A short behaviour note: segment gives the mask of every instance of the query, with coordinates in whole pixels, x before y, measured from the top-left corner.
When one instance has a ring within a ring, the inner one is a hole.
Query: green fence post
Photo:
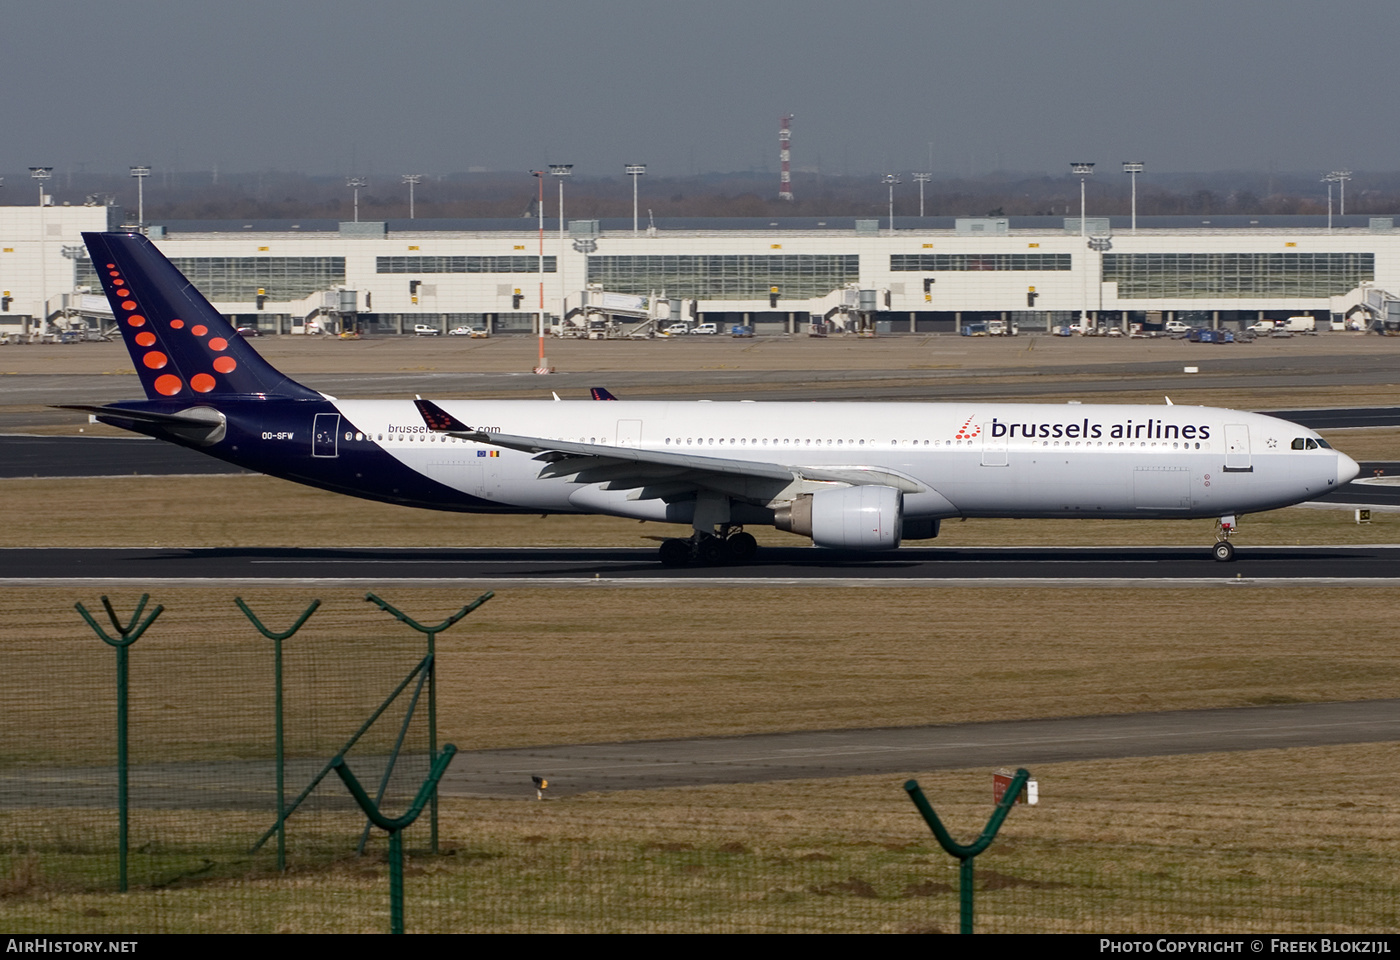
[[[316,598],[288,630],[276,632],[268,630],[239,596],[234,602],[261,634],[274,641],[275,707],[276,797],[278,815],[276,828],[278,833],[277,870],[283,873],[286,869],[284,774],[284,724],[283,699],[282,641],[289,638],[298,631],[321,604],[321,600]]]
[[[457,751],[455,745],[446,744],[441,754],[436,755],[428,777],[422,785],[410,809],[401,818],[389,819],[383,815],[375,802],[370,799],[350,770],[343,756],[337,756],[331,764],[368,818],[376,825],[389,833],[391,934],[404,933],[403,879],[403,851],[401,833],[417,819],[430,797],[435,796],[438,782]]]
[[[335,756],[341,756],[349,751],[418,675],[429,668],[429,658],[425,656],[381,703],[342,746]],[[286,808],[282,820],[290,817],[300,805],[314,790],[324,777],[332,771],[335,757],[327,762],[302,791]],[[277,831],[278,827],[274,823],[255,843],[249,850],[250,855],[256,853]]]
[[[944,827],[915,780],[906,781],[904,788],[945,851],[960,860],[960,933],[969,934],[973,933],[973,859],[985,850],[992,842],[1030,776],[1026,769],[1020,768],[1017,772],[980,836],[972,844],[962,845],[955,842]]]
[[[445,630],[494,597],[494,592],[488,591],[436,626],[424,626],[372,593],[367,593],[365,599],[427,637],[427,659],[429,663],[429,689],[428,698],[429,720],[429,754],[437,756],[436,691],[436,674],[435,641],[437,634]],[[430,821],[430,849],[435,855],[438,851],[438,797],[435,782],[431,798]]]
[[[76,609],[101,640],[116,649],[117,661],[117,701],[119,856],[119,890],[126,893],[128,886],[127,864],[128,844],[128,649],[163,611],[163,606],[158,605],[142,623],[137,622],[149,599],[149,594],[143,594],[127,625],[121,624],[107,596],[103,595],[101,600],[111,623],[120,640],[109,637],[79,601],[74,605]]]

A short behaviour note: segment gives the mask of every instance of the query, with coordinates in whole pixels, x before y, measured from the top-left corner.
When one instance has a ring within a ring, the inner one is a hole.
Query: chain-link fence
[[[282,715],[286,825],[285,872],[277,869],[276,646],[231,605],[156,621],[130,649],[128,894],[118,894],[115,653],[72,616],[72,631],[7,639],[0,685],[0,918],[9,930],[29,932],[380,932],[390,927],[386,846],[326,765],[343,751],[357,776],[393,816],[407,807],[429,769],[427,639],[369,607],[318,612],[282,644]],[[958,930],[958,864],[940,850],[900,787],[903,777],[890,777],[845,806],[826,798],[839,783],[758,784],[540,802],[444,797],[439,810],[440,852],[431,854],[428,813],[408,831],[406,883],[408,931],[903,932]],[[1013,811],[996,843],[977,859],[976,930],[991,932],[1367,932],[1400,929],[1400,873],[1394,869],[1400,823],[1392,806],[1370,794],[1342,805],[1364,807],[1377,825],[1355,844],[1251,841],[1247,831],[1225,844],[1200,843],[1171,826],[1150,842],[1123,839],[1124,811],[1085,805],[1071,831],[1030,807]],[[296,620],[305,603],[266,600],[250,607],[274,633]],[[979,829],[991,806],[980,793],[950,808],[949,829]],[[938,787],[926,780],[931,802],[940,805]]]

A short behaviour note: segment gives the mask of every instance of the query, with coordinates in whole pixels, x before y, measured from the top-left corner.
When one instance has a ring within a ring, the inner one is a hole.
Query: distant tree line
[[[640,217],[885,217],[888,212],[888,191],[877,176],[835,176],[803,171],[793,174],[794,201],[778,201],[776,174],[752,172],[681,177],[643,176],[638,184]],[[155,169],[145,183],[146,221],[257,219],[352,219],[352,195],[343,178],[280,172],[246,173],[178,172]],[[1327,190],[1319,175],[1240,172],[1201,174],[1147,174],[1138,176],[1138,215],[1283,214],[1326,214]],[[1075,177],[998,173],[976,178],[937,177],[925,186],[924,210],[928,216],[1078,216],[1079,184]],[[470,173],[424,178],[414,193],[418,218],[535,218],[538,186],[528,173]],[[632,216],[632,183],[626,178],[571,178],[565,186],[565,212],[568,220]],[[48,184],[57,204],[115,203],[134,211],[137,203],[135,182],[126,176],[57,171]],[[1392,215],[1400,206],[1400,173],[1356,173],[1347,186],[1347,214]],[[369,185],[360,191],[360,218],[367,221],[408,217],[408,188],[397,175],[368,176]],[[1094,174],[1087,185],[1089,215],[1127,215],[1130,211],[1129,178],[1112,169]],[[907,174],[895,192],[896,217],[918,215],[918,186]],[[545,218],[557,216],[554,178],[545,177]]]

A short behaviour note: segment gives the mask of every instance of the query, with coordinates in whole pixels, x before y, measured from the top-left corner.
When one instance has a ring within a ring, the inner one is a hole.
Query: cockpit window
[[[1326,440],[1319,438],[1316,442],[1319,447],[1326,449],[1331,449],[1331,446]]]
[[[1300,437],[1293,440],[1290,447],[1295,450],[1300,450],[1305,449],[1305,438]]]

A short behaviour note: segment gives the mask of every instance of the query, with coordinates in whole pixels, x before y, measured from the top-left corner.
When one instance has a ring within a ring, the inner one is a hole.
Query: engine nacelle
[[[777,508],[774,524],[777,528],[811,537],[815,545],[826,548],[871,551],[896,549],[900,546],[902,523],[903,496],[896,488],[886,486],[864,485],[799,496],[788,506]]]

